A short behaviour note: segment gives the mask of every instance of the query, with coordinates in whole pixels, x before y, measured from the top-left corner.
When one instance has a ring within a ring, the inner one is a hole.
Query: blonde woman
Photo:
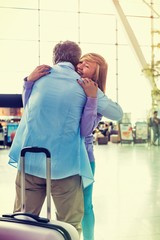
[[[105,94],[107,74],[108,66],[104,58],[97,54],[93,53],[89,53],[82,56],[78,65],[77,66],[77,71],[82,78],[90,78],[83,81],[83,82],[79,81],[79,83],[83,88],[87,96],[87,101],[83,113],[81,121],[81,136],[85,137],[85,143],[93,174],[94,176],[95,170],[95,161],[93,145],[93,135],[92,133],[94,129],[98,124],[102,117],[101,115],[97,113],[97,102],[96,93],[94,96],[92,93],[92,100],[90,95],[91,88],[90,83],[92,79]],[[95,219],[92,200],[93,183],[83,190],[84,196],[84,215],[82,221],[82,228],[83,236],[84,240],[94,240],[94,231]]]

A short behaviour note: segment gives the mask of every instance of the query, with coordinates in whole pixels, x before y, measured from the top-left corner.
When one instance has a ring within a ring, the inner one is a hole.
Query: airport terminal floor
[[[155,146],[148,144],[117,144],[109,142],[107,145],[94,145],[96,160],[96,170],[94,187],[93,198],[96,219],[95,234],[95,240],[160,240],[160,146]],[[16,169],[7,165],[9,149],[0,148],[0,187],[1,191],[0,204],[0,214],[12,212],[15,193],[14,180],[15,182]],[[45,203],[40,215],[45,216]],[[52,219],[54,216],[54,206],[52,206]]]

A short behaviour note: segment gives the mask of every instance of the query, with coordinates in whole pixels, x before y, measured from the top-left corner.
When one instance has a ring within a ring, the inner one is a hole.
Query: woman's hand
[[[48,75],[50,72],[51,67],[48,65],[43,65],[45,64],[41,65],[35,68],[33,72],[27,77],[27,81],[35,81],[42,77],[43,76]]]
[[[87,97],[96,98],[97,96],[98,87],[97,83],[96,83],[92,80],[88,78],[81,78],[81,80],[77,80],[79,84],[83,89],[85,93],[87,96]]]

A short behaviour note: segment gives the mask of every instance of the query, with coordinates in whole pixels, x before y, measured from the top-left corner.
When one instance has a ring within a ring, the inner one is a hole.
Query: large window
[[[101,54],[108,62],[109,68],[106,94],[114,100],[119,102],[125,112],[131,112],[134,121],[140,118],[146,118],[147,114],[151,107],[151,86],[149,80],[144,76],[143,72],[133,48],[130,44],[122,24],[118,18],[112,0],[22,0],[11,1],[7,0],[1,0],[0,3],[0,88],[0,94],[7,94],[11,93],[18,94],[22,92],[23,78],[39,64],[47,64],[52,65],[52,49],[57,42],[63,40],[73,40],[80,44],[83,53],[94,52]],[[151,64],[151,28],[158,30],[160,19],[157,14],[150,9],[149,6],[142,1],[136,0],[121,0],[119,2],[130,25],[138,41],[140,47],[148,64]],[[158,13],[160,9],[159,0],[155,0],[153,6]],[[155,37],[154,41],[160,42],[160,35],[155,33]],[[155,53],[156,61],[160,53],[158,47]],[[154,17],[153,26],[151,26],[151,13]]]

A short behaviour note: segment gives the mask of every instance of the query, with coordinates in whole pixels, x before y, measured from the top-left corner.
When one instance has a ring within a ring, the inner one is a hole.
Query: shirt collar
[[[67,66],[72,69],[75,70],[75,68],[72,63],[68,62],[60,62],[56,64],[59,65],[63,66],[61,65],[66,66]]]

